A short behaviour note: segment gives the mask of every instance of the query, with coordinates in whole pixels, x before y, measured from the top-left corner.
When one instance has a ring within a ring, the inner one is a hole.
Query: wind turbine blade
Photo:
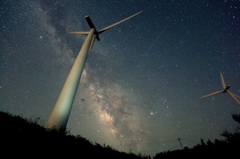
[[[240,104],[240,100],[236,97],[239,97],[230,91],[228,89],[227,91],[229,94],[235,101],[239,106]]]
[[[144,11],[140,11],[140,12],[134,14],[124,19],[109,26],[102,29],[98,32],[100,34],[105,31],[123,22],[129,19],[134,17],[135,16],[136,16]]]
[[[240,96],[239,96],[228,90],[228,91],[238,99],[240,100]]]
[[[201,98],[204,98],[218,94],[222,93],[224,91],[220,90],[222,91],[217,91],[207,95],[203,96],[199,97]]]
[[[237,95],[232,92],[231,92],[234,96],[240,100],[240,96]]]
[[[221,79],[223,88],[224,90],[227,86],[224,79],[222,72],[220,72]]]
[[[90,33],[88,32],[68,32],[71,34],[75,34],[88,35]]]

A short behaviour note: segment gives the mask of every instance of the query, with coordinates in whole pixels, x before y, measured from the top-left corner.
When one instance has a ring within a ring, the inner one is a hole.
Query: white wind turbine
[[[120,21],[102,29],[98,31],[96,29],[89,16],[86,16],[85,18],[90,28],[90,31],[86,32],[69,32],[73,34],[78,34],[87,35],[87,37],[72,67],[64,85],[53,110],[47,123],[47,128],[49,129],[53,129],[53,128],[57,130],[65,129],[67,124],[74,99],[78,86],[84,66],[85,62],[90,51],[94,43],[95,39],[100,40],[98,35],[109,29],[133,17],[141,13],[142,11],[139,12],[134,14]]]
[[[231,85],[227,85],[225,82],[222,72],[220,72],[221,80],[223,88],[222,90],[214,92],[210,94],[202,96],[199,98],[204,98],[218,94],[222,93],[226,93],[227,92],[239,106],[240,104],[240,97],[235,94],[229,90],[230,86]]]

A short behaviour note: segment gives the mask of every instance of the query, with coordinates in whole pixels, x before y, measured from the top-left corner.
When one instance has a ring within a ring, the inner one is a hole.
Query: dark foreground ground
[[[185,158],[195,158],[220,157],[235,158],[240,155],[240,128],[236,128],[236,132],[234,133],[223,132],[221,135],[227,139],[221,141],[217,139],[213,142],[209,140],[206,142],[202,141],[197,145],[191,148],[186,147],[181,150],[169,151],[157,153],[155,156],[146,156],[139,154],[120,152],[106,145],[103,146],[97,143],[92,143],[80,136],[74,136],[65,130],[61,131],[52,130],[50,131],[39,125],[37,120],[33,121],[30,121],[19,116],[15,116],[5,112],[0,112],[0,146],[1,144],[0,153],[5,158],[18,158],[22,157],[27,158],[47,158],[51,157],[84,158],[119,159],[154,159]],[[240,124],[240,115],[232,115],[233,119]]]

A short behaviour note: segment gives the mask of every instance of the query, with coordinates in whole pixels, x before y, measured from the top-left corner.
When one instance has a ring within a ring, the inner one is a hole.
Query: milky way
[[[79,90],[81,90],[77,99],[76,100],[79,104],[77,105],[83,105],[79,108],[76,108],[77,112],[75,113],[83,114],[90,120],[94,121],[92,124],[92,130],[97,133],[97,135],[101,136],[103,143],[108,143],[115,146],[120,148],[125,151],[129,151],[129,146],[134,148],[140,146],[144,141],[144,133],[140,124],[139,115],[139,111],[137,108],[137,99],[134,98],[132,94],[124,90],[119,84],[115,84],[110,81],[102,81],[92,72],[87,69],[83,74]],[[78,123],[80,130],[82,124]],[[80,121],[82,119],[77,119]],[[88,136],[88,134],[85,135]]]

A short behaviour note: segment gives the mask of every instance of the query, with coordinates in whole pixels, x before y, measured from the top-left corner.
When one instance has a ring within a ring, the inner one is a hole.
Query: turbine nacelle
[[[99,34],[95,26],[89,16],[86,16],[85,18],[90,28],[91,29],[95,29],[94,34],[96,35],[96,39],[99,41],[100,41]]]
[[[228,86],[223,90],[223,93],[227,92],[228,89],[229,91],[230,85],[226,85]]]

